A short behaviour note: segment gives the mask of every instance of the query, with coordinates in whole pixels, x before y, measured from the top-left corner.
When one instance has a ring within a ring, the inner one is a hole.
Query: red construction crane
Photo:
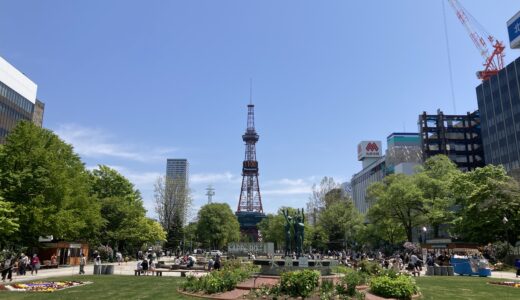
[[[487,80],[492,76],[498,73],[504,66],[504,51],[505,47],[501,41],[496,40],[494,36],[488,33],[468,11],[456,0],[448,0],[448,1],[454,9],[457,16],[465,28],[474,44],[477,48],[485,61],[483,64],[484,70],[477,72],[477,77],[483,81]],[[494,48],[490,55],[489,48]]]

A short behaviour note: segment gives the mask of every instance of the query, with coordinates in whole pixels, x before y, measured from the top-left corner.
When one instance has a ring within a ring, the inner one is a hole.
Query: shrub
[[[307,270],[301,270],[303,271],[287,272],[282,274],[281,279],[280,287],[282,293],[289,295],[293,297],[300,297],[304,298],[309,296],[318,286],[320,275],[319,271]]]
[[[376,275],[379,275],[383,270],[382,266],[377,262],[373,261],[364,260],[360,262],[359,267],[359,272],[367,274],[372,276]]]
[[[237,268],[233,268],[230,266],[218,271],[214,271],[206,275],[199,278],[192,277],[188,277],[182,286],[183,290],[191,292],[203,291],[208,294],[218,293],[233,290],[236,286],[238,282],[241,282],[250,277],[254,270],[251,266],[244,265]]]
[[[404,275],[399,275],[394,278],[385,275],[372,278],[370,285],[370,291],[376,295],[383,297],[389,298],[406,299],[411,299],[412,296],[418,292],[418,288],[414,281],[411,277]]]
[[[354,296],[356,293],[356,286],[361,284],[362,278],[360,274],[354,270],[350,269],[349,269],[343,274],[345,274],[341,279],[341,280],[336,286],[336,291],[339,295],[343,295]]]

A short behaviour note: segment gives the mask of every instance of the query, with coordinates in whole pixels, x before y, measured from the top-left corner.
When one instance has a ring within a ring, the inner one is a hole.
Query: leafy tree
[[[12,235],[17,232],[19,228],[18,219],[13,215],[14,211],[12,207],[11,203],[4,201],[2,197],[0,197],[0,249],[3,249],[3,247],[7,242],[8,238]]]
[[[363,218],[356,209],[351,201],[334,201],[319,214],[317,227],[322,228],[322,231],[326,233],[328,239],[329,249],[343,249],[348,243],[352,243],[360,231],[362,226]]]
[[[459,208],[455,222],[455,232],[466,241],[481,243],[487,243],[499,240],[508,240],[510,244],[515,244],[519,240],[520,224],[520,188],[518,182],[509,177],[502,166],[487,165],[483,168],[477,168],[476,170],[462,174],[455,179],[453,187],[457,196],[456,202]]]
[[[434,237],[438,237],[440,226],[450,224],[454,216],[454,207],[455,201],[452,188],[452,183],[454,179],[461,175],[461,173],[453,162],[446,155],[436,155],[426,160],[423,166],[418,173],[414,175],[418,188],[422,191],[422,195],[424,200],[424,215],[427,220],[427,224],[433,227]]]
[[[5,200],[11,204],[21,225],[19,231],[15,238],[18,244],[28,246],[36,245],[39,236],[53,235],[56,239],[69,240],[93,240],[103,223],[100,213],[100,206],[96,199],[89,194],[90,184],[88,173],[80,159],[71,146],[65,143],[56,135],[50,131],[36,126],[29,122],[20,122],[7,138],[6,144],[0,149],[0,189]]]
[[[378,224],[388,219],[393,221],[404,229],[408,241],[412,241],[412,236],[413,228],[425,224],[424,209],[424,201],[422,192],[416,184],[414,177],[401,174],[393,174],[384,178],[382,182],[378,182],[369,186],[367,193],[368,198],[373,204],[368,213],[368,218],[371,223]]]
[[[149,243],[157,241],[164,240],[164,231],[157,230],[155,222],[151,223],[146,217],[146,213],[140,193],[128,179],[115,170],[107,166],[101,165],[91,172],[91,193],[99,199],[101,206],[101,214],[107,223],[101,228],[100,240],[103,245],[109,244],[120,250],[124,249],[128,252],[132,252],[144,243]]]
[[[198,213],[198,220],[196,232],[200,240],[205,246],[216,249],[221,249],[231,242],[239,241],[240,237],[240,229],[238,221],[228,204],[224,203],[212,203],[203,206]]]

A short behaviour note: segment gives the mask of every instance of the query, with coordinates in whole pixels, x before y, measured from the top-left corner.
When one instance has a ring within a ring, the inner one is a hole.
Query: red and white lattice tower
[[[262,202],[258,178],[259,174],[258,162],[256,158],[256,142],[260,139],[255,129],[254,116],[254,106],[251,102],[248,106],[247,127],[246,132],[241,136],[245,144],[245,156],[242,168],[242,182],[240,195],[236,214],[240,223],[241,231],[249,236],[256,241],[259,237],[258,231],[256,226],[264,217]]]

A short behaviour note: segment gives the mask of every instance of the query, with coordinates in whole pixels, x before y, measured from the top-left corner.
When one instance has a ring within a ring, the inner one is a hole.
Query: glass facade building
[[[444,115],[442,111],[438,110],[436,114],[430,115],[425,112],[419,116],[419,126],[421,137],[421,143],[423,160],[439,154],[443,154],[449,157],[458,167],[462,171],[470,171],[478,167],[482,167],[485,165],[481,134],[481,123],[480,116],[478,111],[464,115]]]
[[[187,160],[188,159],[167,159],[166,174],[167,178],[177,179],[181,178],[186,181],[188,180],[189,174],[189,164]]]
[[[0,56],[0,144],[4,144],[8,135],[17,124],[21,120],[31,121],[37,125],[42,127],[44,107],[44,103],[35,98],[36,90],[37,86],[19,71],[2,58]]]
[[[370,206],[370,204],[366,199],[367,188],[373,183],[377,182],[382,181],[386,174],[386,170],[385,157],[383,156],[376,160],[371,164],[358,173],[354,174],[351,180],[352,191],[352,195],[355,207],[361,213],[367,213]]]
[[[482,139],[486,163],[497,165],[503,165],[505,169],[517,178],[520,168],[520,58],[518,58],[496,74],[488,80],[477,86],[476,90],[479,110],[481,115]]]

